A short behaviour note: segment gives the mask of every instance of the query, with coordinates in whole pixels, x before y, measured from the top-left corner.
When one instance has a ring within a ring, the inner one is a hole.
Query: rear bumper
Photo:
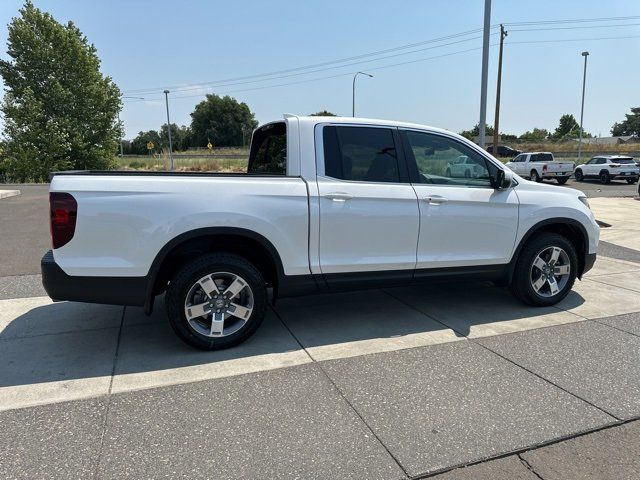
[[[141,306],[145,304],[147,283],[147,277],[105,277],[71,276],[65,273],[59,265],[55,262],[52,251],[48,251],[41,260],[42,281],[45,291],[53,300],[62,301],[62,300],[95,303],[120,305]]]
[[[568,178],[572,176],[573,172],[546,172],[548,173],[543,173],[542,176],[544,178]]]

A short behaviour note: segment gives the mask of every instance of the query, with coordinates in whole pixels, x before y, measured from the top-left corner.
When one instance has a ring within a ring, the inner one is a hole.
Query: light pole
[[[580,123],[579,140],[579,144],[578,159],[582,158],[581,157],[582,142],[583,128],[583,122],[584,104],[585,92],[586,80],[587,58],[589,54],[588,50],[581,53],[584,58],[584,65],[583,80],[582,93],[581,110]]]
[[[123,157],[123,138],[121,134],[120,139],[120,153],[122,159]],[[142,100],[146,100],[145,99],[144,97],[124,96],[122,98]],[[121,122],[119,112],[118,110],[118,123],[120,124]]]
[[[485,147],[486,110],[487,96],[488,71],[489,49],[490,24],[491,10],[491,0],[485,0],[484,17],[483,44],[481,83],[481,98],[480,111],[479,134],[479,144],[481,148]]]
[[[352,117],[355,117],[355,85],[357,76],[361,74],[361,75],[365,75],[373,79],[373,75],[363,72],[358,72],[354,75],[353,79],[352,98]]]
[[[169,90],[164,90],[165,97],[166,103],[167,123],[168,129],[169,151],[170,161],[170,171],[174,171],[174,166],[172,154],[172,147],[171,126],[169,114],[168,98]]]

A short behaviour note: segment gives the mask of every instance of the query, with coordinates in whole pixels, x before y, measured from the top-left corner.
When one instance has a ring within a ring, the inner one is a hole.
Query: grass
[[[173,153],[174,167],[175,171],[197,171],[220,172],[246,172],[249,152],[248,148],[219,148],[210,153],[206,150],[179,152]],[[168,153],[163,153],[150,156],[144,156],[132,155],[114,158],[115,168],[119,170],[126,170],[161,171],[169,170],[170,162]]]

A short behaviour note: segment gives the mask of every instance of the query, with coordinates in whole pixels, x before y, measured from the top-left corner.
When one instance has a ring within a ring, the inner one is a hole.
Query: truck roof
[[[444,129],[420,124],[390,120],[353,117],[331,116],[301,116],[290,114],[284,114],[284,118],[297,118],[300,123],[314,124],[331,122],[330,123],[352,124],[365,125],[390,126],[413,129],[425,130],[459,136],[457,133]]]

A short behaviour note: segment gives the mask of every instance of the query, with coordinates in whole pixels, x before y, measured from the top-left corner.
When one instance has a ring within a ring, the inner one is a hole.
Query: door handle
[[[439,195],[432,195],[430,196],[425,197],[422,199],[430,204],[437,205],[447,202],[446,198]]]
[[[353,195],[343,192],[330,192],[332,193],[328,193],[321,195],[325,198],[331,199],[331,200],[339,202],[343,202],[345,201],[353,198]]]

